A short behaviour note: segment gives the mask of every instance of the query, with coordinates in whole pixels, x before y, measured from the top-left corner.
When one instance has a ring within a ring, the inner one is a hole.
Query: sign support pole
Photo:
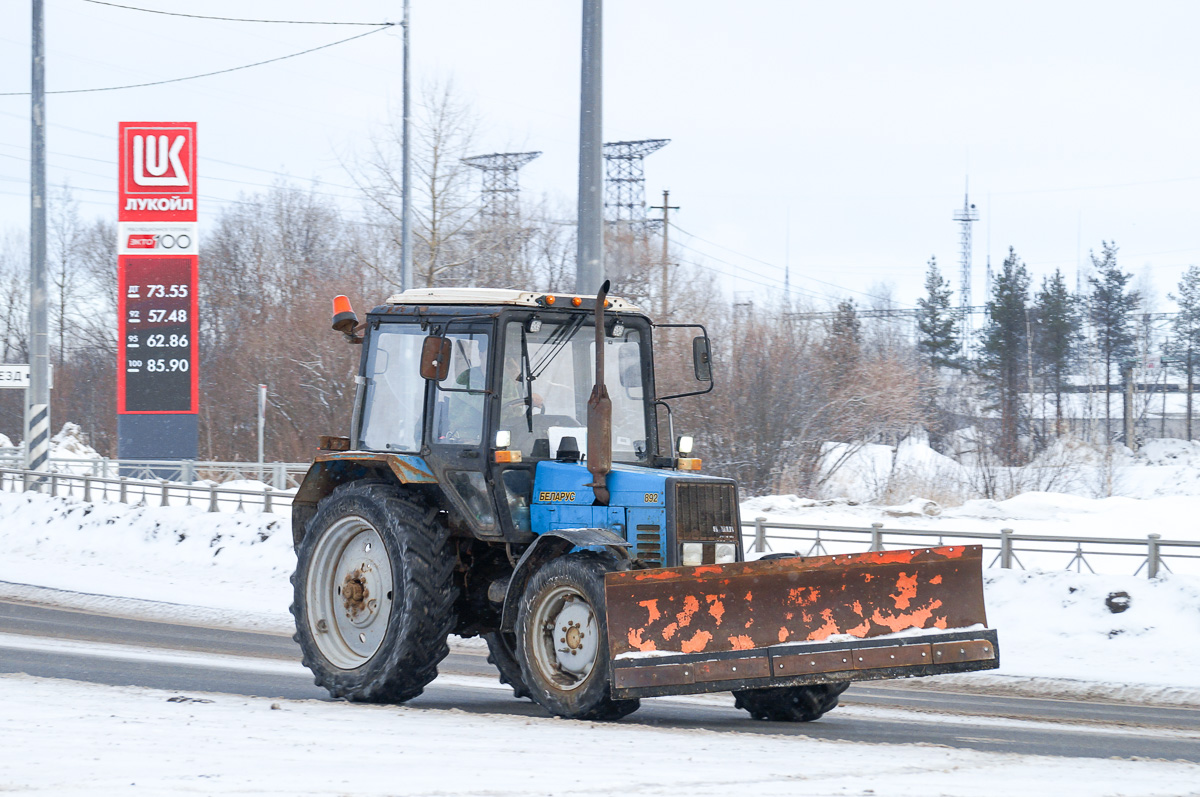
[[[409,0],[403,0],[403,79],[402,102],[402,156],[401,271],[400,287],[402,291],[414,288],[411,218],[411,164],[410,141],[410,119],[409,32],[410,28],[409,13]]]
[[[259,479],[263,480],[264,457],[265,441],[265,414],[267,398],[267,386],[259,383],[257,392],[258,396],[258,443],[257,458],[259,469]]]
[[[47,299],[46,246],[46,173],[44,69],[45,61],[44,26],[44,0],[32,0],[31,172],[31,300],[30,309],[32,370],[26,417],[27,467],[31,470],[47,470],[49,455],[49,340]]]

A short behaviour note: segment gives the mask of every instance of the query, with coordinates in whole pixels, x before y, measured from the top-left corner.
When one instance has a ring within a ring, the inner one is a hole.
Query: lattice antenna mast
[[[978,220],[979,216],[974,204],[969,203],[969,194],[964,192],[964,206],[954,212],[953,219],[960,223],[960,313],[962,350],[964,357],[968,355],[972,335],[971,300],[972,265],[972,223]]]
[[[670,139],[658,139],[604,143],[603,148],[606,169],[604,210],[606,221],[611,224],[625,224],[640,231],[656,228],[661,221],[647,219],[645,195],[644,158],[668,144]]]
[[[542,154],[542,152],[498,153],[464,158],[462,163],[482,171],[481,212],[482,221],[489,224],[502,225],[519,217],[519,189],[518,170]]]

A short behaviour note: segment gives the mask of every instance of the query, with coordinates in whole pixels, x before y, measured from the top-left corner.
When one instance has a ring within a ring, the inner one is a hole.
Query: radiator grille
[[[675,488],[675,515],[677,540],[738,543],[739,539],[738,518],[735,486],[731,484],[677,482]]]
[[[648,567],[661,567],[663,563],[662,550],[661,528],[658,524],[650,525],[636,525],[636,551],[635,558]]]

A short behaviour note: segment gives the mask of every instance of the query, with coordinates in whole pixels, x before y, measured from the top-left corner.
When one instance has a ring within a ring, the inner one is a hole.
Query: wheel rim
[[[583,684],[594,670],[599,649],[600,636],[594,610],[585,597],[574,587],[564,585],[552,588],[539,601],[530,625],[532,660],[542,679],[565,691],[574,690]]]
[[[305,587],[309,626],[317,646],[324,657],[337,668],[349,670],[363,665],[377,652],[385,637],[392,610],[393,587],[391,561],[379,532],[366,520],[356,515],[340,519],[323,534],[314,550]]]

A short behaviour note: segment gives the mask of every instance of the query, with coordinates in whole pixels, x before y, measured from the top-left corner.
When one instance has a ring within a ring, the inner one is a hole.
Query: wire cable
[[[364,22],[289,20],[235,18],[190,14],[124,5],[100,0],[84,0],[84,2],[128,10],[163,15],[206,20],[253,23],[278,24],[365,26],[372,27],[397,25],[403,23],[378,22],[374,23]]]
[[[155,86],[186,81],[234,72],[286,60],[336,46],[377,33],[390,28],[390,24],[348,38],[298,52],[258,62],[191,76],[128,85],[80,89],[46,91],[45,94],[73,94],[112,91]],[[30,92],[0,92],[0,96],[30,96]]]
[[[681,228],[673,222],[670,222],[670,226],[679,232],[710,245],[744,258],[776,269],[780,268],[777,264],[762,260],[706,239]],[[819,283],[838,290],[858,294],[874,300],[898,304],[907,305],[911,308],[913,305],[903,302],[853,289],[804,274],[798,272],[797,277]]]

